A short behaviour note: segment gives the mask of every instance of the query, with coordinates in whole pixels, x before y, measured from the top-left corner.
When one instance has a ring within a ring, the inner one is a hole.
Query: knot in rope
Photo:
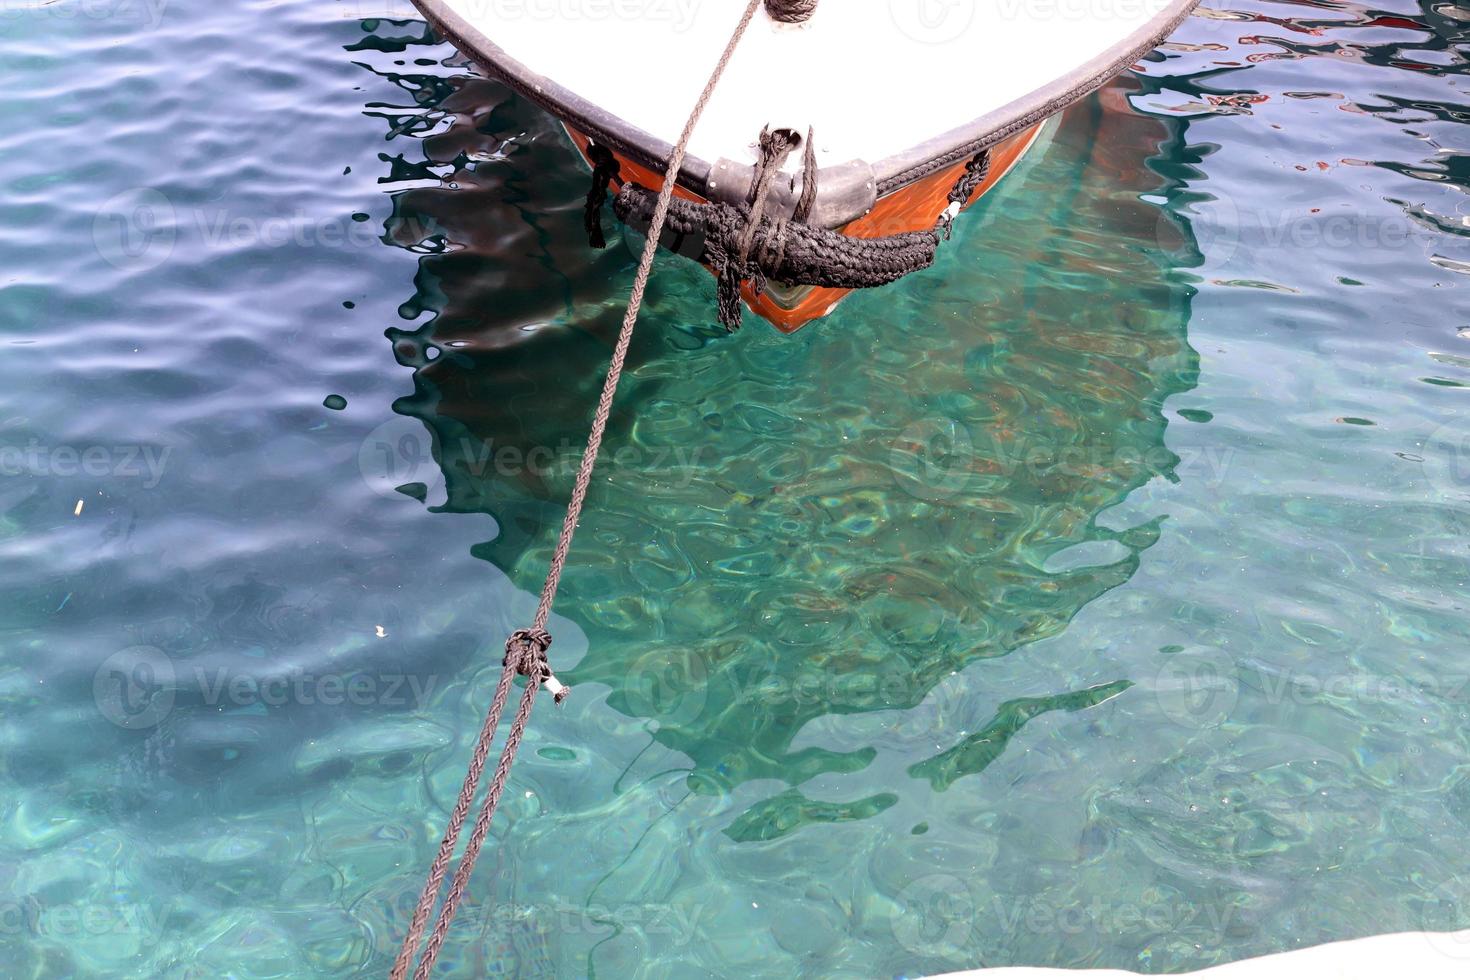
[[[818,0],[765,0],[765,7],[769,15],[775,20],[786,23],[798,23],[809,19],[816,10]]]
[[[544,684],[552,691],[555,703],[561,703],[569,693],[571,689],[557,683],[551,671],[546,653],[552,642],[552,636],[544,629],[532,627],[517,630],[510,635],[505,644],[506,656],[502,665],[514,667],[517,673],[530,679],[533,684]]]

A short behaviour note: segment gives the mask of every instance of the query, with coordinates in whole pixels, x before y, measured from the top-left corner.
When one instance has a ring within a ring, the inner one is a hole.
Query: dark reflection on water
[[[709,344],[709,288],[700,270],[665,258],[640,331],[557,609],[586,628],[590,652],[566,678],[589,692],[606,686],[608,708],[646,721],[656,741],[690,758],[689,789],[715,795],[756,779],[789,784],[865,770],[891,737],[876,733],[830,746],[793,744],[816,718],[915,709],[966,666],[1059,633],[1089,601],[1128,580],[1159,531],[1156,521],[1116,531],[1097,524],[1096,514],[1153,478],[1175,479],[1179,458],[1164,445],[1163,400],[1194,385],[1197,361],[1185,338],[1190,288],[1170,282],[1155,250],[1162,213],[1138,195],[1168,192],[1151,161],[1178,152],[1184,125],[1132,114],[1123,83],[1071,111],[1025,180],[1040,182],[971,216],[969,229],[919,288],[865,295],[789,340],[758,326]],[[394,406],[430,428],[450,510],[493,514],[502,532],[475,550],[532,592],[538,588],[618,320],[631,252],[587,249],[579,221],[586,174],[555,123],[489,80],[463,75],[395,76],[422,117],[444,123],[423,141],[427,162],[417,168],[393,158],[388,179],[431,178],[434,184],[395,192],[389,241],[425,252],[404,316],[417,323],[388,333],[400,363],[414,370],[415,393]],[[1026,721],[1050,710],[1079,711],[1126,692],[1130,679],[1005,702],[989,724],[956,715],[934,737],[953,746],[912,760],[912,775],[942,789],[991,763]],[[737,840],[773,840],[810,823],[857,820],[893,805],[893,791],[856,793],[847,803],[816,802],[794,788],[752,805],[726,832]],[[981,288],[947,280],[975,262],[992,273]],[[1188,227],[1177,226],[1172,244],[1189,249]]]

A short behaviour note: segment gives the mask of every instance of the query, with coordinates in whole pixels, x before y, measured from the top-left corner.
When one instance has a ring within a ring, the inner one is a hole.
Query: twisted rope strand
[[[588,489],[664,225],[675,185],[694,129],[762,0],[750,0],[700,95],[671,154],[634,279],[628,306],[593,420],[589,438],[531,629],[516,631],[507,642],[504,667],[457,802],[403,944],[390,974],[391,980],[402,980],[418,952],[423,932],[475,793],[516,672],[527,674],[528,680],[490,786],[452,883],[413,978],[427,980],[448,933],[508,779],[509,770],[522,739],[537,692],[551,674],[544,655],[552,639],[545,629]]]
[[[508,659],[499,679],[492,703],[482,726],[469,768],[412,918],[409,930],[390,973],[390,980],[404,980],[417,952],[428,917],[436,901],[463,824],[473,802],[477,786],[486,764],[490,748],[507,700],[515,668]]]
[[[543,677],[538,669],[527,681],[495,773],[447,895],[414,976],[414,980],[428,980],[462,898],[507,781],[511,764],[518,749]]]
[[[533,623],[535,629],[544,630],[590,482],[593,469],[646,287],[679,172],[694,128],[707,106],[717,84],[762,0],[749,0],[742,16],[690,115],[670,158],[653,212],[621,330],[595,414],[586,452],[581,462],[571,499]]]

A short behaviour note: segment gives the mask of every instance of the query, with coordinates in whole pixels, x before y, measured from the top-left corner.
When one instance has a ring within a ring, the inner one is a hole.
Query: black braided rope
[[[618,179],[620,172],[618,161],[611,150],[597,142],[588,142],[587,153],[593,165],[592,178],[584,209],[584,227],[591,246],[599,249],[607,247],[601,224],[601,208],[606,200],[609,181]]]
[[[765,126],[758,139],[759,153],[750,188],[747,195],[748,211],[747,227],[741,237],[738,255],[740,264],[744,265],[751,251],[757,227],[763,220],[775,179],[779,176],[781,167],[801,138],[789,129],[772,130]]]
[[[741,282],[749,279],[757,296],[764,291],[768,279],[805,286],[853,289],[886,285],[932,264],[941,239],[949,239],[953,219],[988,177],[992,162],[988,148],[973,154],[947,195],[949,205],[932,230],[902,233],[878,238],[855,238],[807,224],[817,193],[817,169],[811,130],[807,134],[802,173],[803,187],[791,219],[765,214],[774,178],[801,138],[791,131],[763,129],[759,140],[760,155],[746,201],[738,206],[720,202],[700,203],[674,197],[670,205],[665,229],[682,239],[699,233],[704,241],[699,259],[710,266],[717,278],[717,306],[720,323],[733,332],[742,322]],[[591,243],[601,248],[600,208],[605,199],[608,180],[618,178],[618,163],[611,152],[594,143],[587,150],[594,163],[593,184],[587,199],[585,222]],[[647,224],[653,215],[657,195],[628,181],[614,199],[614,212],[621,222]]]
[[[964,208],[972,195],[988,176],[991,164],[989,148],[981,150],[973,156],[947,196],[948,203]],[[939,219],[939,227],[945,240],[949,240],[953,217],[948,211]]]
[[[815,156],[814,130],[809,127],[804,150],[802,177],[802,190],[792,217],[792,221],[803,224],[808,223],[814,205],[818,187],[818,169]]]
[[[967,164],[965,170],[957,180],[947,197],[948,202],[964,205],[989,174],[991,161],[989,149],[985,149],[978,152]]]
[[[778,21],[788,23],[797,23],[806,21],[812,16],[816,9],[818,0],[765,0],[765,7],[769,16]]]
[[[705,238],[700,260],[710,265],[717,277],[719,321],[730,331],[739,328],[742,316],[740,281],[750,279],[757,294],[763,291],[767,279],[804,285],[852,289],[885,285],[932,264],[939,242],[938,231],[907,232],[880,238],[857,238],[805,224],[766,217],[752,224],[749,205],[696,202],[675,198],[671,203],[665,229],[685,237],[699,232]],[[614,213],[622,222],[645,224],[652,216],[656,195],[641,186],[626,182],[613,201]],[[743,263],[739,259],[747,229],[753,232]]]

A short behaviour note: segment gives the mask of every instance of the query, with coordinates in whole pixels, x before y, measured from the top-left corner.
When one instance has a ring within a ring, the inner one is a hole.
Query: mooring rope
[[[670,156],[633,283],[630,298],[591,427],[587,445],[531,628],[515,631],[507,641],[502,672],[451,817],[390,976],[392,980],[403,980],[419,951],[425,925],[435,903],[464,822],[472,805],[509,693],[515,672],[529,677],[498,764],[451,885],[414,973],[414,980],[428,980],[459,905],[502,794],[538,690],[545,682],[558,702],[567,694],[551,673],[545,653],[552,641],[546,626],[589,486],[597,457],[682,163],[695,127],[762,0],[750,0],[692,110]]]

